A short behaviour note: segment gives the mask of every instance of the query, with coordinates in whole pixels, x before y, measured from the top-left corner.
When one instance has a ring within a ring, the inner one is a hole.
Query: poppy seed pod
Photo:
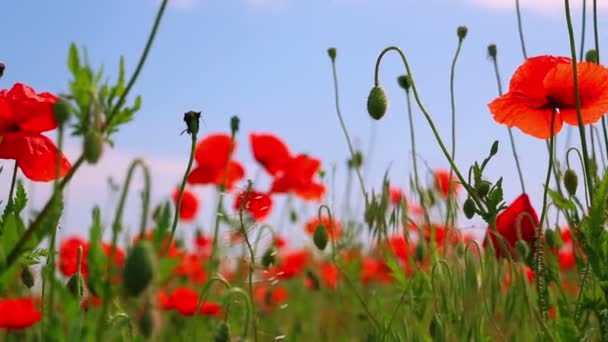
[[[474,216],[476,211],[476,207],[475,203],[471,198],[467,198],[463,205],[463,210],[467,218],[470,219]]]
[[[76,271],[68,281],[66,285],[67,288],[70,293],[78,300],[82,300],[84,293],[84,281],[81,273]]]
[[[332,61],[334,61],[336,57],[336,48],[334,48],[332,47],[327,50],[328,55]]]
[[[387,111],[388,101],[384,91],[381,87],[375,85],[370,92],[367,101],[367,109],[369,114],[372,118],[376,120],[380,120],[384,115]]]
[[[488,57],[492,59],[496,59],[497,55],[497,46],[494,44],[490,44],[487,49],[488,55]]]
[[[585,55],[585,61],[587,62],[598,63],[598,54],[596,50],[594,49],[592,49],[588,51],[587,52]]]
[[[67,103],[61,100],[53,104],[53,110],[54,116],[59,126],[62,126],[69,121],[70,116],[70,112],[69,107]]]
[[[86,161],[90,164],[94,164],[98,162],[103,151],[103,138],[101,133],[97,131],[90,131],[85,133],[84,140],[84,146],[83,148]]]
[[[482,198],[486,196],[489,193],[491,186],[492,185],[488,182],[486,181],[482,181],[477,184],[476,184],[475,188],[478,195]]]
[[[146,308],[143,313],[139,319],[137,323],[138,329],[139,331],[144,337],[149,338],[154,334],[156,326],[152,308]]]
[[[154,255],[152,247],[148,241],[139,241],[129,252],[126,258],[123,273],[123,285],[129,295],[136,297],[146,290],[153,280],[155,272],[155,268]]]
[[[325,249],[327,245],[328,241],[328,234],[327,229],[324,224],[319,224],[316,228],[313,236],[313,240],[316,247],[321,251]]]
[[[468,32],[468,28],[465,26],[459,26],[457,29],[457,35],[460,40],[463,40],[466,36]]]
[[[240,124],[240,120],[238,116],[232,116],[230,122],[231,132],[233,136],[238,132]]]
[[[22,266],[22,270],[20,275],[22,283],[29,288],[33,287],[35,282],[34,277],[32,273],[30,268],[26,266]]]
[[[570,196],[574,196],[576,193],[578,185],[578,179],[577,175],[574,170],[570,169],[567,169],[564,174],[564,178],[563,179],[564,185],[567,191]]]
[[[230,337],[230,329],[228,324],[226,321],[222,321],[219,326],[215,334],[214,339],[215,342],[229,342],[231,338]]]
[[[198,133],[200,125],[200,120],[201,112],[189,111],[184,114],[184,115],[183,119],[186,124],[188,134],[196,136]]]
[[[411,80],[409,76],[410,75],[402,75],[397,78],[398,83],[400,87],[407,91],[409,91],[409,90],[411,86]]]

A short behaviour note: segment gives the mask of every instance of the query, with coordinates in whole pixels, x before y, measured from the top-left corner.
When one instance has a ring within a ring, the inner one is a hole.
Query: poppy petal
[[[237,146],[235,141],[234,143],[229,134],[217,133],[208,135],[196,144],[195,159],[198,163],[217,168],[221,168],[225,167],[231,152],[235,151]],[[231,144],[233,145],[231,150]]]
[[[54,115],[53,106],[58,100],[56,96],[50,93],[46,92],[38,94],[30,87],[21,83],[16,83],[6,95],[13,112],[19,128],[22,131],[38,133],[55,129],[57,125]]]
[[[303,186],[299,186],[294,189],[295,194],[301,199],[307,201],[319,201],[322,199],[325,192],[325,186],[322,184],[311,182]]]
[[[273,134],[260,134],[250,133],[250,141],[254,157],[258,163],[259,163],[265,168],[267,172],[274,176],[279,172],[284,170],[291,159],[291,154],[286,144]]]
[[[203,165],[199,165],[192,170],[188,176],[188,180],[187,180],[189,184],[206,184],[213,183],[217,176],[217,169],[207,167]]]
[[[71,168],[71,164],[62,153],[58,151],[54,143],[47,137],[36,133],[11,132],[0,135],[0,159],[12,159],[17,161],[19,167],[27,178],[34,181],[46,182],[56,179],[56,160],[59,152],[60,154],[60,159],[59,177],[64,177]]]
[[[510,82],[509,92],[513,93],[518,95],[520,101],[523,101],[531,107],[544,107],[548,102],[545,90],[544,83],[545,78],[551,69],[560,64],[566,65],[571,62],[570,58],[549,56],[540,56],[528,58],[515,72]]]

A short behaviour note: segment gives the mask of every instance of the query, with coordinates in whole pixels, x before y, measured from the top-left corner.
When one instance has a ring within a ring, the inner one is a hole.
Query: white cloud
[[[520,0],[520,6],[522,9],[530,10],[538,13],[547,14],[559,14],[564,12],[564,0]],[[468,0],[472,3],[484,7],[500,10],[515,10],[515,0]],[[574,0],[569,2],[572,10],[580,10],[582,6],[582,1]],[[598,8],[602,10],[608,9],[608,0],[598,0]],[[587,1],[588,11],[591,11],[592,5],[592,0]]]

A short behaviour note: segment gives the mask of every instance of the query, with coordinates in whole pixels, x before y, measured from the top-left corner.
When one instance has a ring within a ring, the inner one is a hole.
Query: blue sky
[[[493,140],[501,141],[501,151],[488,170],[489,181],[504,176],[506,201],[514,199],[520,192],[505,127],[494,123],[486,106],[497,94],[492,66],[486,56],[487,44],[497,43],[504,89],[514,69],[522,62],[513,0],[431,0],[427,1],[367,0],[235,0],[231,1],[179,0],[170,4],[145,69],[131,93],[143,95],[143,105],[135,120],[115,135],[116,149],[108,149],[99,166],[85,168],[68,191],[68,205],[64,233],[85,233],[93,204],[107,205],[106,179],[109,174],[122,181],[128,160],[139,155],[149,160],[155,178],[153,199],[165,199],[178,181],[187,160],[188,137],[178,135],[183,129],[182,114],[189,110],[201,110],[204,117],[203,132],[228,131],[230,115],[238,114],[242,121],[237,158],[247,164],[249,178],[256,174],[247,139],[248,132],[273,132],[283,137],[294,151],[309,153],[322,159],[327,170],[337,162],[338,198],[342,193],[347,148],[334,109],[331,67],[326,48],[336,46],[342,108],[348,128],[360,147],[366,152],[372,129],[376,137],[368,173],[368,187],[377,187],[387,167],[395,184],[406,186],[411,169],[409,137],[404,98],[395,78],[405,72],[396,55],[389,55],[381,67],[381,81],[390,99],[389,112],[383,120],[373,123],[366,113],[365,102],[372,83],[376,57],[385,46],[398,45],[408,56],[421,96],[445,139],[449,140],[450,119],[449,94],[449,66],[457,45],[456,28],[465,24],[469,29],[456,70],[457,137],[457,164],[465,171],[472,162],[485,157]],[[0,85],[4,89],[16,82],[25,82],[39,91],[61,92],[67,90],[67,49],[71,41],[87,48],[92,65],[104,65],[109,77],[115,77],[119,56],[124,55],[128,74],[133,70],[150,28],[159,1],[145,0],[84,2],[75,0],[55,2],[24,0],[3,4],[1,59],[8,67]],[[522,0],[525,36],[529,55],[568,55],[569,47],[561,0]],[[536,207],[540,209],[547,158],[544,142],[515,132],[529,192]],[[419,152],[431,168],[444,168],[448,166],[419,110],[415,120]],[[208,228],[213,204],[208,188],[202,191],[204,212],[199,223]],[[48,185],[29,186],[38,204],[47,198]],[[137,215],[136,196],[132,196],[127,223],[136,227]],[[70,141],[66,151],[72,158],[78,154],[79,141]],[[600,36],[607,36],[607,18],[600,15]],[[576,37],[580,40],[580,10],[575,10]],[[593,38],[589,20],[586,41],[588,48]],[[462,221],[463,228],[476,226],[474,222]],[[7,171],[0,176],[6,185]],[[0,161],[8,170],[12,163]],[[563,143],[565,132],[559,136]]]

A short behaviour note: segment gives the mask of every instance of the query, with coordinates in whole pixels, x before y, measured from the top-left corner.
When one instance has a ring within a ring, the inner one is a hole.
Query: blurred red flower
[[[250,190],[248,194],[247,191],[242,191],[235,199],[234,206],[233,206],[235,210],[240,211],[241,208],[250,214],[252,218],[257,221],[261,221],[265,219],[270,214],[273,204],[272,199],[268,194],[259,192],[254,190]]]
[[[317,201],[321,199],[325,192],[325,186],[314,181],[314,177],[321,165],[320,160],[309,157],[303,153],[290,159],[283,171],[278,173],[272,184],[270,193],[287,193],[291,192],[301,199],[309,201]]]
[[[328,263],[323,263],[320,268],[320,278],[327,288],[331,289],[335,289],[337,286],[340,274],[338,268],[334,264]]]
[[[195,159],[198,165],[189,173],[188,180],[188,184],[213,184],[217,186],[221,185],[225,178],[226,189],[232,189],[235,183],[244,178],[245,170],[239,162],[232,160],[232,155],[236,149],[236,142],[233,142],[229,134],[215,133],[207,136],[197,143],[195,154]]]
[[[335,217],[332,217],[333,227],[330,225],[330,221],[328,216],[323,216],[320,221],[316,215],[315,217],[308,221],[305,225],[305,231],[310,234],[314,234],[316,229],[319,224],[323,224],[326,228],[328,235],[330,239],[334,238],[339,238],[341,234],[342,230],[341,223],[337,221]]]
[[[32,88],[21,83],[17,83],[9,90],[0,90],[0,159],[10,159],[14,160],[27,178],[34,181],[46,182],[57,178],[56,169],[56,159],[60,158],[59,178],[65,176],[71,168],[71,164],[50,139],[40,133],[55,129],[57,125],[54,115],[53,106],[59,99],[50,93],[46,92],[37,94]]]
[[[450,190],[450,171],[448,170],[440,169],[435,171],[434,176],[434,186],[437,191],[445,198],[447,198],[449,194]],[[455,174],[452,174],[452,187],[451,191],[453,196],[457,194],[460,187],[460,185],[457,181],[457,178]]]
[[[157,298],[160,302],[160,306],[166,309],[173,309],[185,316],[193,316],[196,312],[199,298],[199,294],[193,289],[185,287],[179,287],[174,289],[167,299],[164,294]],[[211,302],[204,302],[199,312],[200,315],[205,315],[218,316],[221,308],[219,304]]]
[[[179,210],[179,214],[180,220],[185,221],[192,221],[197,216],[200,205],[200,202],[198,198],[195,193],[185,188]],[[179,187],[172,194],[173,203],[177,206],[177,203],[179,195]]]
[[[0,300],[0,328],[11,329],[17,330],[27,328],[38,322],[42,317],[42,313],[36,309],[33,298],[22,298],[6,299]]]
[[[250,133],[249,137],[253,154],[256,161],[261,164],[270,175],[274,176],[284,171],[292,157],[290,152],[286,144],[273,134],[262,134]]]
[[[496,121],[509,127],[516,127],[526,134],[543,139],[550,138],[552,116],[555,112],[554,135],[560,131],[564,122],[571,125],[578,126],[574,90],[574,75],[572,62],[570,58],[545,55],[529,58],[516,70],[511,80],[508,92],[492,101],[488,106]],[[578,62],[577,67],[578,82],[583,125],[597,122],[608,110],[608,69],[595,63],[585,62]]]

